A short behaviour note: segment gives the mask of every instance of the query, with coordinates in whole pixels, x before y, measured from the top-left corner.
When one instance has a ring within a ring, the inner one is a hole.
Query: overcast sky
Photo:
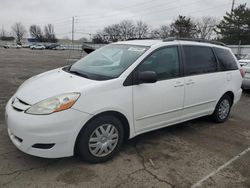
[[[72,18],[74,15],[76,22],[75,24],[76,38],[85,37],[89,36],[88,33],[94,33],[109,24],[116,23],[124,19],[141,20],[146,22],[154,28],[160,25],[170,23],[179,15],[185,15],[194,18],[198,18],[204,16],[212,16],[220,18],[224,15],[226,11],[230,11],[232,3],[232,0],[156,0],[125,0],[121,1],[115,0],[39,0],[0,0],[0,27],[4,27],[4,30],[11,31],[11,26],[16,22],[20,22],[24,24],[27,30],[31,24],[37,24],[43,27],[45,25],[49,23],[53,24],[58,38],[62,38],[66,36],[70,37]],[[245,2],[249,8],[250,0],[235,0],[235,6]]]

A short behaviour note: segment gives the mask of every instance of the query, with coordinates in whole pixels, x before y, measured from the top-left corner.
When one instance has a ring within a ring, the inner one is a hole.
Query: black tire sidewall
[[[217,104],[214,112],[212,116],[213,116],[214,121],[218,123],[222,123],[226,121],[227,120],[229,116],[231,111],[232,101],[231,97],[227,96],[229,95],[225,95],[221,97],[221,98]],[[224,119],[221,119],[219,116],[219,108],[222,101],[226,99],[227,101],[228,99],[229,105],[230,103],[229,111],[227,115]]]
[[[95,118],[91,120],[84,126],[79,135],[77,141],[77,148],[80,158],[88,162],[95,163],[105,162],[106,161],[112,158],[117,153],[118,153],[124,139],[124,130],[122,124],[120,120],[113,116],[108,115],[104,115]],[[89,141],[90,137],[95,129],[99,126],[105,124],[111,124],[115,126],[118,132],[119,136],[118,142],[115,148],[111,153],[106,156],[102,157],[97,157],[92,154],[89,150]]]

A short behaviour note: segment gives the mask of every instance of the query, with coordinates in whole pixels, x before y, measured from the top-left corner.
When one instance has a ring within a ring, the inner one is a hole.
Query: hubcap
[[[219,118],[223,120],[224,119],[227,117],[230,109],[230,104],[228,100],[226,99],[225,99],[220,103],[219,110]]]
[[[91,153],[92,154],[97,157],[102,157],[106,156],[112,152],[115,148],[118,142],[119,134],[118,136],[118,131],[114,125],[110,124],[103,124],[95,129],[91,135],[89,141],[89,149]]]

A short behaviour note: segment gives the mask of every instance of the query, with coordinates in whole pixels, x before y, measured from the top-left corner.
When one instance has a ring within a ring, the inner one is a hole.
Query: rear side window
[[[234,58],[232,54],[229,50],[218,48],[214,48],[216,54],[219,62],[219,70],[222,71],[230,70],[234,70],[238,69],[238,67]]]
[[[195,46],[183,46],[184,55],[185,61],[185,71],[186,75],[190,75],[215,72],[217,71],[217,64],[216,59],[213,52],[211,48],[207,47]]]

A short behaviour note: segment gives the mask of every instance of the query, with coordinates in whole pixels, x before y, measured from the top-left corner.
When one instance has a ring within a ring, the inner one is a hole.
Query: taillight
[[[245,75],[245,73],[244,69],[240,68],[239,70],[242,77],[243,79]]]

